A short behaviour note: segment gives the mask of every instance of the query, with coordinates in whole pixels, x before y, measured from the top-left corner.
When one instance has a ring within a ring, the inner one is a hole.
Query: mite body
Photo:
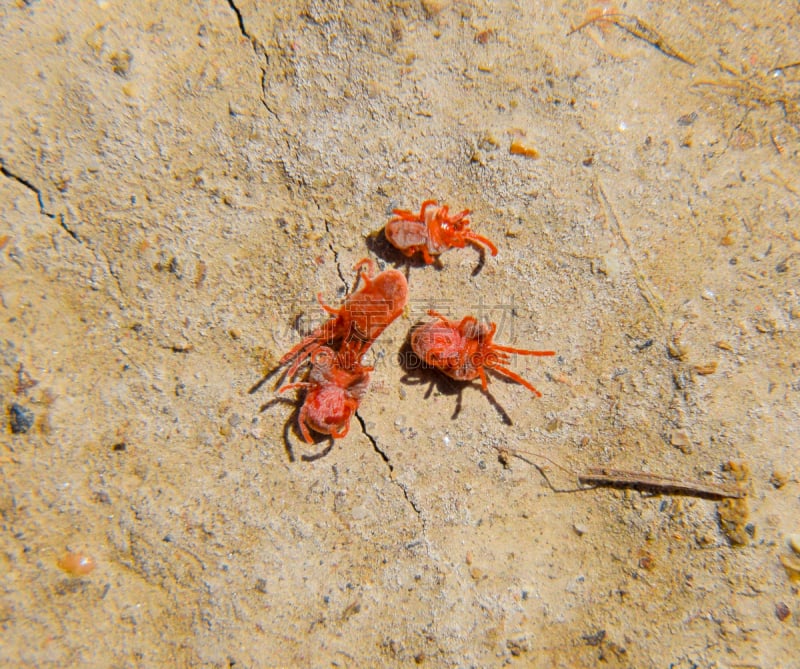
[[[408,301],[408,284],[403,274],[396,270],[387,270],[373,277],[375,266],[371,259],[362,259],[355,267],[362,285],[345,299],[341,307],[335,309],[324,304],[319,294],[318,299],[323,309],[331,314],[331,318],[310,334],[283,356],[278,365],[282,365],[294,361],[287,375],[292,376],[303,362],[322,346],[328,346],[339,354],[341,369],[356,369],[360,364],[361,358],[384,329],[401,314]],[[368,272],[361,270],[366,265]]]
[[[342,365],[339,355],[327,346],[319,346],[311,357],[312,365],[306,381],[288,384],[279,389],[279,393],[296,388],[306,388],[306,393],[298,417],[298,422],[302,436],[307,443],[314,443],[309,430],[331,436],[335,439],[344,437],[348,432],[351,419],[366,393],[369,384],[371,368],[358,365],[346,367]]]
[[[438,206],[435,200],[428,200],[422,203],[419,215],[407,210],[393,209],[394,217],[385,226],[385,235],[388,241],[409,258],[419,251],[427,264],[432,264],[438,256],[450,248],[464,248],[468,243],[480,248],[487,247],[493,257],[498,251],[494,244],[488,239],[471,231],[468,217],[470,210],[464,210],[457,214],[449,215],[448,205]]]
[[[459,381],[469,381],[480,378],[483,391],[487,391],[488,382],[485,369],[490,369],[521,384],[540,398],[542,394],[530,383],[514,372],[504,366],[510,361],[509,354],[540,356],[555,356],[555,351],[537,351],[501,346],[493,343],[493,337],[496,331],[496,323],[483,323],[471,316],[466,316],[460,321],[452,321],[432,310],[428,312],[435,320],[418,326],[411,334],[411,346],[418,357],[426,364],[439,370],[448,376]]]

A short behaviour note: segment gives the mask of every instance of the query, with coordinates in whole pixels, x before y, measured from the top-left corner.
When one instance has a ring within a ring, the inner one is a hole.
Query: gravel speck
[[[30,430],[34,423],[34,415],[32,411],[17,403],[12,403],[9,408],[9,423],[12,433],[17,434],[25,434]]]

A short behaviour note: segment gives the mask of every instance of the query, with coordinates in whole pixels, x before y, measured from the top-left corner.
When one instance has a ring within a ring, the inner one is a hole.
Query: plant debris
[[[606,22],[612,23],[629,33],[649,43],[666,55],[693,66],[694,62],[681,53],[670,46],[658,32],[635,16],[621,13],[602,13],[590,17],[567,33],[567,37],[581,30],[588,25],[595,23]]]
[[[607,486],[650,490],[656,492],[672,492],[703,497],[740,499],[745,496],[743,491],[737,488],[720,484],[708,483],[687,479],[660,476],[646,472],[621,470],[605,468],[589,468],[587,472],[579,475],[578,479],[581,484],[589,484],[597,486]]]
[[[590,467],[585,472],[577,473],[561,465],[544,455],[500,447],[494,447],[498,450],[500,463],[507,467],[508,457],[513,456],[537,468],[554,492],[577,492],[591,489],[600,486],[637,489],[660,493],[669,492],[713,499],[726,498],[738,499],[745,498],[746,493],[741,487],[729,485],[710,483],[688,479],[662,476],[646,472],[614,469],[605,467]],[[531,456],[543,459],[577,479],[578,487],[567,489],[556,489],[549,480],[543,468],[526,457]]]

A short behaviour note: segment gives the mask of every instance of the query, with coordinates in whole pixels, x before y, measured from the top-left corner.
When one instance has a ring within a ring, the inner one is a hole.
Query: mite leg
[[[487,238],[470,231],[465,232],[465,238],[474,245],[478,246],[482,245],[486,247],[490,250],[492,256],[497,256],[498,250],[494,244]]]
[[[502,375],[507,377],[522,385],[534,393],[537,397],[541,397],[542,395],[537,389],[523,378],[514,372],[504,367],[497,365],[493,365],[491,368]]]

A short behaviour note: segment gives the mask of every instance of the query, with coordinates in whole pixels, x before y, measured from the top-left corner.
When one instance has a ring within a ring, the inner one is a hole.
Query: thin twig
[[[601,486],[645,490],[657,493],[674,493],[714,499],[725,498],[743,498],[746,494],[740,488],[728,485],[709,483],[688,479],[661,476],[647,472],[623,470],[601,467],[592,467],[579,474],[544,455],[504,447],[494,446],[504,463],[509,454],[536,468],[553,491],[559,493],[570,493],[591,490]],[[558,488],[553,485],[543,468],[529,457],[541,458],[576,479],[579,485],[574,488]]]
[[[605,208],[611,216],[606,216],[615,222],[618,232],[626,247],[629,256],[634,266],[634,276],[638,287],[643,296],[658,318],[663,323],[664,309],[660,299],[655,293],[648,280],[644,274],[636,258],[632,251],[632,246],[627,236],[626,232],[614,210],[600,182],[596,181],[595,187]]]
[[[579,492],[590,488],[579,487],[564,489],[555,487],[547,475],[543,467],[526,456],[540,458],[548,462],[557,468],[569,474],[571,478],[578,479],[575,472],[561,465],[552,459],[542,454],[510,449],[505,447],[493,446],[498,452],[501,462],[505,463],[509,455],[517,458],[537,469],[551,490],[557,493],[566,493]]]
[[[581,30],[588,25],[597,22],[608,22],[613,23],[627,32],[649,43],[666,55],[672,57],[690,65],[695,65],[692,61],[669,45],[657,31],[642,21],[638,17],[621,13],[603,13],[586,20],[567,33],[568,36]]]
[[[793,68],[800,67],[800,61],[799,61],[772,68],[767,73],[771,75],[784,70]]]
[[[594,467],[579,475],[578,479],[581,484],[588,485],[646,489],[658,492],[673,492],[703,497],[724,498],[741,498],[745,496],[744,491],[733,486],[709,483],[685,479],[666,477],[639,471],[633,471]]]

